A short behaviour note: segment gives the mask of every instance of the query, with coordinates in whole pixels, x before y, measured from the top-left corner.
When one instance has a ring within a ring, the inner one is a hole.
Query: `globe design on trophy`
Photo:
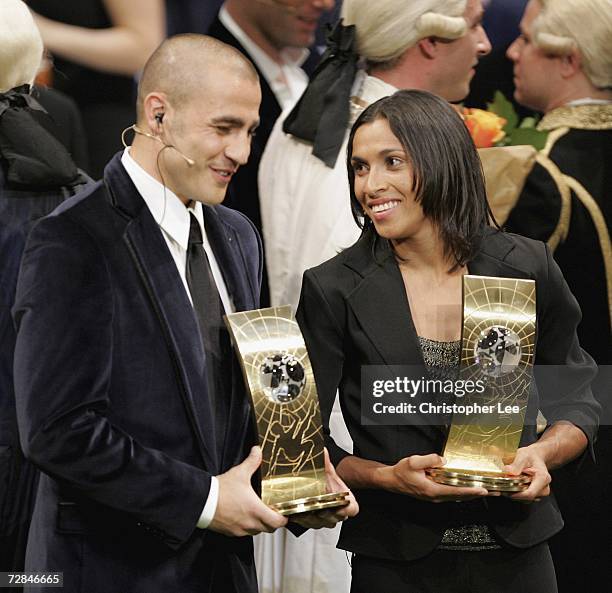
[[[267,396],[273,401],[277,403],[288,403],[293,401],[300,396],[306,384],[306,379],[304,369],[302,365],[293,355],[286,353],[276,353],[265,358],[260,370],[260,375],[261,383]]]
[[[461,403],[466,406],[478,404],[482,409],[473,414],[454,414],[442,455],[447,460],[443,468],[428,468],[427,472],[436,482],[454,486],[481,486],[492,492],[519,492],[529,487],[531,476],[526,474],[515,475],[504,472],[507,461],[516,456],[523,430],[530,391],[535,354],[536,308],[536,286],[534,280],[467,275],[463,276],[463,323],[460,370],[460,378],[482,384],[482,390],[466,393]]]
[[[289,305],[271,308],[238,312],[226,316],[225,320],[240,361],[245,380],[252,400],[257,440],[262,449],[261,478],[261,497],[264,503],[284,515],[292,515],[348,505],[348,491],[329,492],[325,469],[323,430],[315,380],[305,342]]]
[[[519,335],[504,326],[494,325],[482,331],[477,341],[474,352],[475,359],[476,363],[486,375],[496,378],[511,372],[515,370],[520,362],[522,354]]]

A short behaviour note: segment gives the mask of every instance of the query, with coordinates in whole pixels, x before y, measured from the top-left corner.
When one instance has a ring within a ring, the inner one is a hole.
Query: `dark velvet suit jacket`
[[[361,423],[361,365],[424,365],[400,271],[385,241],[380,243],[374,258],[371,242],[367,236],[331,260],[305,273],[300,304],[297,315],[311,358],[318,389],[328,449],[335,465],[347,454],[329,438],[328,424],[337,386],[344,418],[354,443],[354,455],[388,464],[394,464],[405,456],[441,452],[444,442],[444,432],[436,426],[368,426]],[[542,243],[487,229],[478,254],[467,266],[471,274],[536,280],[538,321],[536,365],[566,365],[563,380],[553,386],[549,380],[531,395],[527,415],[533,420],[539,407],[551,423],[564,418],[578,425],[593,440],[599,408],[588,387],[595,370],[593,362],[579,347],[575,331],[579,318],[579,309],[550,254]],[[454,503],[435,504],[381,490],[356,491],[361,513],[343,525],[338,547],[354,552],[386,559],[409,560],[424,556],[437,546],[454,515]],[[518,504],[507,499],[485,499],[483,511],[489,523],[503,541],[520,548],[530,547],[548,538],[560,529],[563,523],[553,496],[531,505]],[[536,441],[535,422],[531,420],[524,426],[522,445]]]
[[[228,423],[225,427],[214,426],[207,384],[205,357],[194,312],[160,229],[116,156],[106,168],[104,181],[71,199],[35,227],[28,240],[18,284],[14,314],[18,332],[15,360],[15,384],[20,435],[24,452],[42,471],[26,559],[26,570],[64,570],[64,590],[71,593],[206,591],[222,570],[225,590],[256,593],[251,538],[228,538],[195,527],[209,492],[211,477],[242,461],[253,443],[251,411],[236,361],[233,368]],[[260,241],[250,222],[242,215],[218,205],[207,212],[207,232],[237,311],[257,306],[262,264]],[[215,449],[216,429],[225,431],[223,449]]]

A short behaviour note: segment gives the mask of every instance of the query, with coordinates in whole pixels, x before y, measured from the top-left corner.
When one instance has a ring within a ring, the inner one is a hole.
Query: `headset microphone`
[[[137,134],[150,138],[159,142],[166,148],[170,148],[176,151],[180,157],[184,159],[188,166],[191,167],[195,165],[196,161],[187,156],[172,144],[166,144],[160,137],[141,130],[137,125],[132,125],[124,130],[122,134],[122,143],[127,147],[124,136],[127,131],[131,129]],[[158,124],[162,124],[163,122],[164,113],[157,113],[154,117]]]

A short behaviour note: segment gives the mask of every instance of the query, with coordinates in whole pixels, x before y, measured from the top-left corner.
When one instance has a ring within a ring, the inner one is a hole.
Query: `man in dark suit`
[[[33,571],[63,570],[65,590],[74,593],[201,591],[255,593],[257,587],[250,535],[284,526],[286,519],[263,504],[250,483],[262,457],[254,442],[251,409],[221,313],[257,307],[262,265],[260,240],[252,225],[242,214],[220,206],[233,173],[248,160],[251,138],[258,123],[260,93],[256,71],[240,53],[212,38],[187,34],[166,41],[151,57],[140,81],[136,135],[132,148],[110,161],[103,181],[65,204],[33,229],[25,251],[14,311],[18,334],[15,356],[15,384],[20,435],[25,454],[43,470],[27,550],[26,569]],[[332,523],[355,511],[355,506],[321,518],[321,525]]]
[[[262,100],[260,110],[260,126],[253,141],[251,157],[248,164],[239,171],[230,184],[225,204],[246,214],[261,233],[261,220],[257,176],[261,157],[275,122],[283,110],[293,106],[301,95],[320,56],[315,51],[309,52],[307,48],[313,44],[319,21],[323,13],[334,8],[334,0],[296,0],[288,2],[268,2],[261,0],[226,0],[217,18],[212,24],[208,34],[236,48],[252,61],[259,74],[262,92]],[[262,288],[262,307],[270,302],[265,270]]]

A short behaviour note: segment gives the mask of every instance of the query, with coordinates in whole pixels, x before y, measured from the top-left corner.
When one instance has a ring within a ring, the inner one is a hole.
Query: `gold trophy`
[[[529,280],[466,275],[463,279],[463,328],[460,373],[460,379],[475,381],[480,380],[484,386],[482,393],[470,393],[461,398],[461,405],[473,405],[475,409],[489,411],[469,416],[454,414],[443,454],[446,460],[445,467],[428,470],[428,474],[437,482],[454,486],[483,487],[490,491],[516,492],[528,488],[531,479],[528,475],[512,476],[504,473],[503,466],[514,459],[520,442],[530,390],[535,349],[536,307],[535,281]]]
[[[317,391],[312,368],[300,329],[291,312],[291,306],[283,306],[226,315],[225,320],[241,363],[242,370],[252,398],[259,440],[263,455],[261,470],[262,480],[262,500],[280,514],[289,515],[348,505],[348,492],[328,493],[324,462],[322,426]]]

